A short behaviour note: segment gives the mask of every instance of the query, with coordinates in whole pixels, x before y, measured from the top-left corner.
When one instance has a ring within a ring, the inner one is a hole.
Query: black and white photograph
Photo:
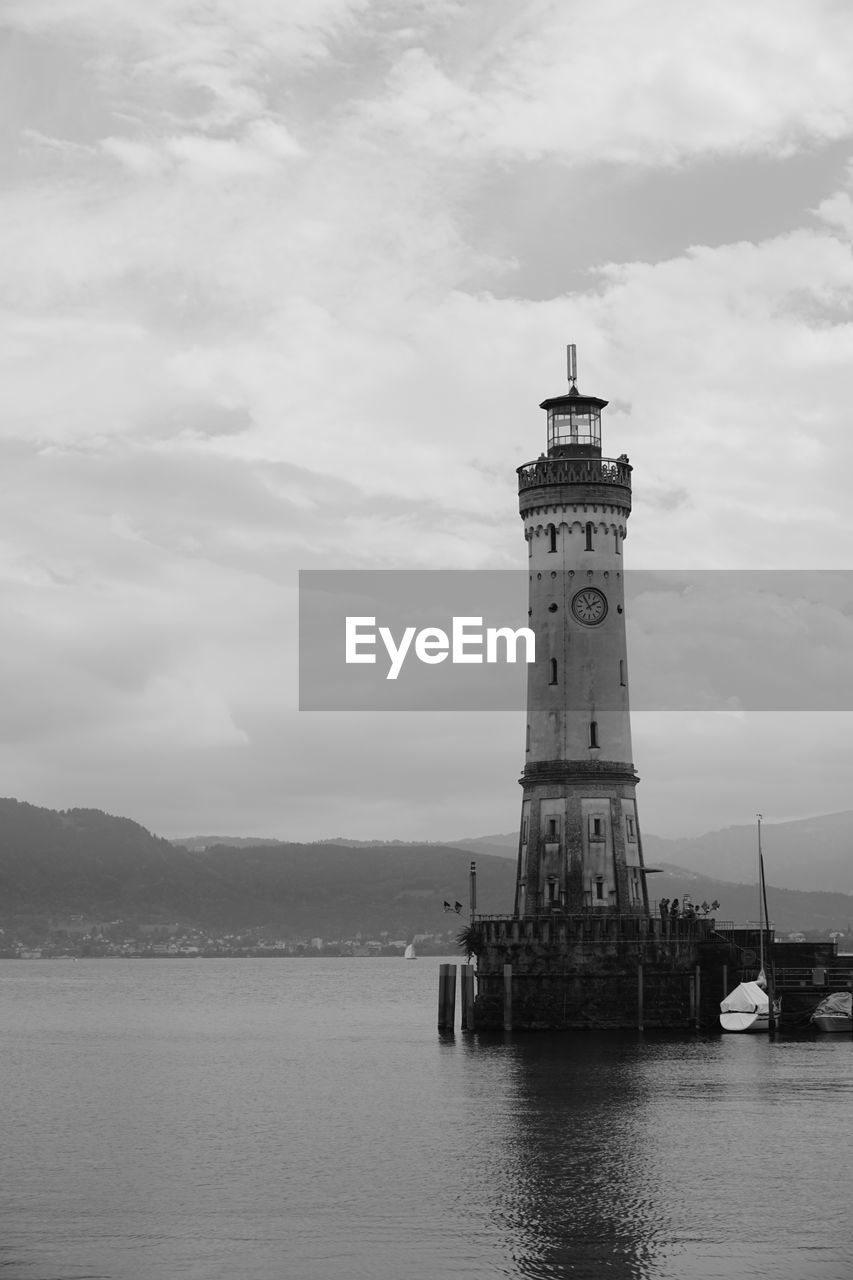
[[[180,0],[0,0],[0,1017],[0,1277],[14,1280],[850,1280],[853,1262],[847,1172],[853,1120],[853,6],[836,0]]]

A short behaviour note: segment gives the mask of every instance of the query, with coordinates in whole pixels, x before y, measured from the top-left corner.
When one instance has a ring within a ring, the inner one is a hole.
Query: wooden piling
[[[641,961],[637,968],[637,1006],[638,1028],[641,1032],[644,1027],[644,985],[643,965]]]
[[[728,994],[728,966],[724,963],[722,967],[722,991],[723,999],[725,999]]]
[[[699,964],[697,963],[695,971],[695,1002],[696,1016],[695,1025],[698,1030],[701,1023],[701,969]]]
[[[475,999],[474,970],[473,965],[467,964],[460,966],[461,976],[461,1029],[471,1031],[475,1029],[475,1016],[474,1003]]]
[[[438,1021],[438,1030],[443,1031],[453,1031],[455,1023],[455,1004],[456,966],[452,964],[440,964],[439,970]]]
[[[454,963],[447,966],[448,970],[446,992],[445,1017],[446,1029],[452,1032],[455,1027],[456,980],[456,973],[457,967]]]
[[[696,998],[695,975],[691,972],[688,977],[689,997],[689,1017],[690,1025],[695,1029],[696,1023]]]
[[[504,989],[503,1024],[505,1031],[512,1031],[512,964],[505,964],[503,967]]]

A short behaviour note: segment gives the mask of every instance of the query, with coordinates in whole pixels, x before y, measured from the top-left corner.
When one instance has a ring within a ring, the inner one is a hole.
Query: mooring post
[[[474,1030],[475,1025],[474,1002],[475,998],[474,991],[474,965],[466,964],[461,966],[461,1026],[463,1030]]]
[[[695,1001],[696,1017],[695,1024],[697,1030],[701,1025],[701,965],[697,963],[695,971]]]
[[[644,1028],[644,985],[643,964],[640,962],[637,969],[637,990],[638,1028],[641,1032]]]
[[[456,972],[457,965],[450,963],[447,967],[447,975],[445,991],[445,1030],[453,1031],[455,1027]]]
[[[696,997],[695,974],[691,972],[688,976],[689,998],[689,1020],[691,1025],[695,1030],[696,1022]]]
[[[439,970],[438,1025],[438,1029],[444,1031],[448,1030],[453,1031],[455,1019],[455,965],[441,964]]]
[[[505,964],[503,967],[504,991],[503,1020],[504,1031],[512,1031],[512,964]]]
[[[722,992],[724,1000],[728,993],[728,981],[727,972],[728,966],[724,963],[722,967],[722,986],[723,990]]]

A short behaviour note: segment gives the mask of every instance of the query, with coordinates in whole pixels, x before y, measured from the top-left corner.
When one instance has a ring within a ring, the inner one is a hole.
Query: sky
[[[524,712],[299,712],[297,698],[297,576],[300,569],[525,569],[514,469],[546,447],[541,400],[565,390],[565,344],[577,343],[580,390],[604,398],[604,453],[631,455],[634,491],[626,569],[850,569],[853,396],[853,12],[843,0],[720,0],[712,6],[655,0],[145,0],[5,0],[0,18],[0,451],[0,588],[3,598],[0,747],[3,793],[49,808],[94,807],[131,817],[157,833],[446,840],[516,828],[524,750]],[[635,712],[633,730],[642,828],[669,837],[751,821],[760,809],[768,822],[852,808],[853,718],[849,712],[752,712]]]

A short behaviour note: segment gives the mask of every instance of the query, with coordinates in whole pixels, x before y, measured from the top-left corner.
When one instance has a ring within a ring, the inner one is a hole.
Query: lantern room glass
[[[576,407],[562,407],[549,409],[547,423],[549,451],[559,447],[579,445],[601,447],[600,409],[588,406]]]

